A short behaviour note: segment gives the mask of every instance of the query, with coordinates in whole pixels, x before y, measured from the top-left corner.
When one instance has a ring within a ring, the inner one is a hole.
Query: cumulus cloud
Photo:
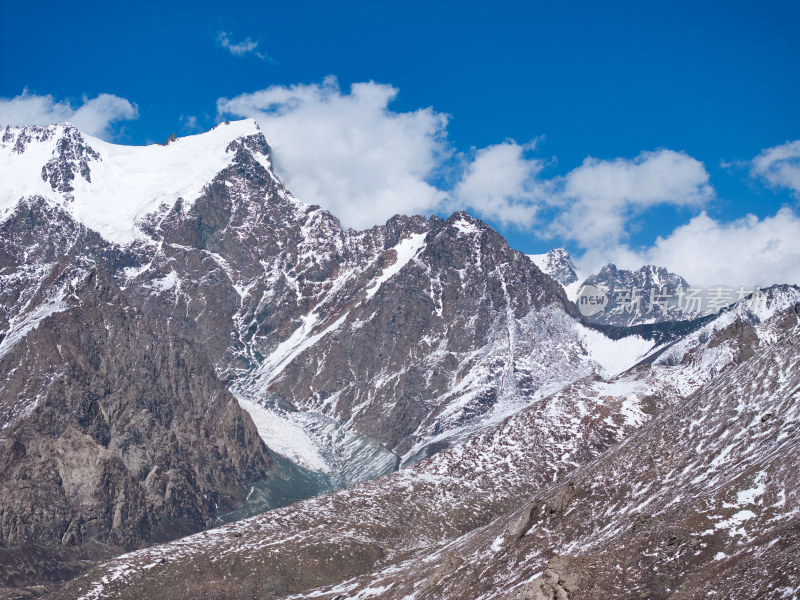
[[[82,131],[90,135],[106,139],[112,138],[111,127],[115,122],[139,118],[137,106],[126,99],[110,94],[101,94],[91,99],[84,96],[80,104],[74,105],[68,100],[56,101],[53,96],[32,94],[26,91],[14,98],[0,98],[0,125],[46,125],[54,123],[70,122]]]
[[[601,252],[619,245],[626,239],[630,221],[648,209],[658,205],[689,206],[700,207],[713,198],[714,193],[709,183],[709,176],[703,164],[685,153],[664,149],[653,152],[644,152],[634,159],[599,160],[592,158],[585,159],[583,164],[566,175],[559,193],[562,208],[550,228],[550,233],[575,242],[583,248]]]
[[[800,217],[790,208],[784,207],[774,215],[760,219],[753,214],[729,223],[717,221],[703,212],[664,237],[659,237],[651,248],[638,252],[621,246],[612,253],[611,260],[625,268],[637,268],[644,264],[654,264],[665,267],[683,276],[693,285],[708,287],[723,284],[735,286],[766,286],[777,283],[800,283],[800,245],[796,244],[800,236]]]
[[[322,205],[338,216],[344,224],[358,229],[382,223],[393,215],[467,209],[481,217],[505,227],[529,228],[543,235],[577,241],[584,247],[612,247],[625,238],[628,222],[649,207],[661,204],[701,206],[713,196],[703,164],[685,154],[668,150],[643,153],[635,159],[603,161],[590,158],[564,177],[542,178],[545,161],[530,156],[535,146],[509,141],[475,150],[467,157],[457,155],[446,139],[448,117],[429,108],[397,113],[389,107],[399,91],[392,86],[371,82],[355,84],[345,93],[332,75],[319,84],[270,87],[261,91],[218,101],[218,115],[257,119],[275,151],[275,167],[288,186],[301,200]]]
[[[272,59],[268,54],[261,52],[258,48],[259,42],[255,41],[248,37],[241,41],[236,43],[231,40],[231,33],[224,31],[219,31],[217,35],[217,42],[219,46],[227,50],[233,55],[239,57],[251,54],[263,60],[272,61]]]
[[[775,187],[783,187],[791,189],[795,194],[800,195],[800,139],[763,150],[752,162],[751,172],[753,176],[762,178]]]
[[[401,113],[390,108],[399,91],[391,86],[372,82],[355,84],[343,91],[333,76],[319,84],[276,86],[217,102],[219,117],[245,117],[257,119],[274,150],[275,167],[288,186],[301,200],[322,205],[340,218],[345,226],[364,228],[381,223],[397,213],[428,213],[465,209],[500,226],[527,229],[536,235],[583,249],[580,265],[592,272],[610,260],[628,269],[656,263],[679,273],[696,285],[765,285],[781,282],[800,282],[800,254],[793,240],[800,239],[800,218],[789,208],[762,219],[752,216],[728,223],[715,220],[702,211],[715,196],[704,164],[685,153],[667,149],[644,152],[635,157],[604,160],[588,157],[581,165],[562,176],[546,176],[547,162],[532,155],[535,146],[509,141],[458,155],[447,140],[448,116],[429,108]],[[647,210],[660,206],[687,207],[696,215],[688,223],[657,239],[650,248],[630,248],[629,233],[633,222],[646,216]],[[796,173],[800,144],[793,143],[764,151],[753,163],[753,172],[774,184],[798,189]]]
[[[445,193],[430,182],[452,152],[446,141],[447,116],[428,108],[407,112],[394,112],[388,107],[399,91],[392,86],[370,82],[353,84],[349,92],[342,92],[335,77],[328,77],[321,84],[273,86],[261,91],[218,101],[219,115],[253,118],[258,122],[274,150],[275,168],[293,193],[302,200],[322,205],[342,220],[347,227],[363,228],[384,222],[395,214],[429,213],[439,207],[446,197]]]
[[[220,116],[249,117],[258,121],[274,150],[275,167],[290,189],[302,200],[319,204],[331,211],[347,226],[363,228],[382,223],[395,214],[408,214],[467,209],[484,218],[503,225],[523,228],[533,226],[541,203],[545,202],[547,184],[537,180],[544,162],[526,156],[534,147],[510,141],[476,150],[471,157],[456,157],[446,135],[448,116],[428,108],[407,112],[395,112],[389,107],[399,91],[393,86],[371,82],[353,84],[348,92],[343,91],[332,75],[319,84],[270,87],[262,91],[217,101]],[[452,186],[437,185],[434,181],[452,181]]]
[[[512,141],[508,141],[501,144],[490,146],[477,151],[473,160],[467,164],[462,177],[456,184],[451,195],[450,206],[469,209],[481,216],[503,225],[529,228],[534,225],[541,206],[547,203],[547,183],[536,178],[543,168],[543,161],[525,156],[526,151],[534,149],[532,145],[524,146]]]

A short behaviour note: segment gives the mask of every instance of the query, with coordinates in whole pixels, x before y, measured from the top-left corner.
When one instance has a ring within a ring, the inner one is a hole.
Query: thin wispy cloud
[[[752,162],[751,171],[752,176],[761,178],[775,188],[789,188],[800,198],[800,140],[796,140],[763,150]]]
[[[237,42],[232,41],[230,32],[223,31],[219,31],[217,35],[217,42],[219,46],[229,51],[234,56],[241,57],[251,55],[266,61],[273,62],[273,59],[267,54],[259,50],[259,42],[253,40],[249,37],[244,38],[244,40]]]
[[[196,133],[201,131],[202,129],[198,123],[198,117],[193,115],[188,116],[184,115],[181,115],[180,120],[182,124],[182,131],[189,133]]]

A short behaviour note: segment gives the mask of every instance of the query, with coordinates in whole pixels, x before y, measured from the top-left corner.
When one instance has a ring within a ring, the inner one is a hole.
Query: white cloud
[[[259,42],[255,41],[248,37],[240,42],[232,42],[230,32],[220,31],[217,35],[217,42],[219,46],[228,50],[233,55],[239,57],[251,54],[263,60],[272,61],[272,59],[269,55],[258,50]]]
[[[353,84],[348,94],[341,91],[335,77],[327,77],[322,84],[275,86],[256,92],[218,101],[218,114],[253,118],[257,120],[274,150],[275,167],[289,189],[301,200],[321,205],[340,218],[345,226],[363,228],[382,223],[395,214],[430,213],[445,200],[446,194],[429,182],[451,154],[446,139],[447,116],[428,108],[403,113],[390,110],[388,106],[398,93],[394,87],[371,82]]]
[[[658,238],[653,248],[647,252],[647,262],[663,265],[681,274],[693,284],[708,286],[723,283],[735,285],[768,285],[778,283],[800,283],[800,246],[797,242],[800,237],[800,217],[786,206],[773,215],[760,219],[752,214],[730,223],[721,223],[702,213],[687,224],[676,229],[665,238]]]
[[[346,226],[362,228],[385,222],[391,215],[467,209],[481,217],[505,227],[529,228],[542,234],[577,241],[584,247],[612,248],[625,239],[628,222],[649,207],[661,204],[702,206],[713,195],[703,164],[685,154],[667,150],[643,153],[634,159],[603,161],[590,158],[566,176],[549,179],[541,178],[544,161],[526,156],[534,147],[510,141],[476,150],[470,159],[453,160],[455,153],[446,138],[447,116],[429,108],[403,113],[393,111],[388,107],[399,91],[392,86],[371,82],[354,84],[348,93],[342,91],[332,75],[319,84],[270,87],[261,91],[218,101],[218,115],[256,118],[275,151],[275,167],[288,186],[301,200],[322,205],[339,217]]]
[[[525,151],[533,147],[520,145],[511,140],[501,144],[490,146],[477,151],[473,160],[468,164],[462,177],[455,186],[449,204],[454,208],[467,208],[484,217],[506,226],[529,227],[534,225],[540,206],[547,202],[546,183],[536,179],[543,167],[542,160],[525,158]]]
[[[82,131],[90,135],[106,139],[112,138],[111,123],[139,118],[136,105],[125,99],[111,94],[101,94],[91,99],[84,96],[80,105],[74,106],[67,100],[56,101],[51,95],[39,95],[31,94],[25,91],[18,96],[11,98],[0,98],[0,125],[46,125],[54,123],[70,122]]]
[[[192,115],[188,116],[183,115],[179,118],[182,124],[182,130],[188,133],[194,133],[199,132],[203,129],[199,125],[197,116]]]
[[[778,187],[787,187],[800,196],[800,139],[777,146],[763,150],[752,162],[751,175],[763,178],[773,186]]]
[[[659,237],[651,248],[636,251],[623,245],[609,250],[603,258],[606,262],[611,261],[623,268],[635,269],[645,264],[662,266],[684,277],[693,285],[707,287],[716,285],[745,286],[767,286],[779,283],[800,284],[800,245],[796,244],[800,236],[800,217],[790,208],[784,207],[774,215],[760,219],[753,214],[726,224],[714,219],[703,212],[664,237]],[[590,272],[596,272],[598,255],[591,251],[579,260],[580,266]]]
[[[709,176],[702,163],[684,153],[664,149],[653,152],[644,152],[634,159],[599,160],[592,158],[585,159],[582,165],[565,175],[560,193],[561,210],[549,229],[550,233],[575,242],[581,247],[601,252],[617,246],[626,239],[630,221],[648,209],[658,205],[689,206],[700,207],[714,197],[713,190],[709,184]]]
[[[685,153],[662,149],[626,159],[599,160],[591,157],[562,177],[543,177],[545,161],[529,156],[532,146],[509,141],[473,151],[471,157],[456,156],[446,137],[448,118],[430,108],[400,114],[388,108],[398,91],[390,85],[360,82],[344,93],[332,76],[320,84],[271,87],[262,91],[218,101],[218,114],[256,118],[274,149],[275,166],[289,188],[303,201],[321,204],[339,217],[346,226],[363,228],[384,222],[393,215],[465,209],[504,227],[519,227],[584,248],[580,266],[593,272],[609,260],[629,269],[656,263],[679,273],[696,285],[750,285],[800,281],[800,254],[793,240],[800,239],[800,219],[788,208],[762,220],[752,216],[730,223],[716,221],[703,212],[645,249],[631,249],[627,244],[633,220],[641,218],[653,207],[666,205],[701,210],[715,197],[704,164]],[[796,148],[792,146],[763,153],[786,181]]]

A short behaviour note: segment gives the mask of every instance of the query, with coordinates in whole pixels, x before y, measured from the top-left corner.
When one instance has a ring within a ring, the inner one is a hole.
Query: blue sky
[[[464,207],[498,227],[520,251],[539,252],[563,244],[590,267],[610,258],[622,262],[658,260],[691,273],[694,256],[678,238],[702,234],[715,245],[748,246],[765,261],[797,259],[787,246],[797,221],[800,149],[788,144],[800,139],[799,2],[520,2],[494,4],[473,2],[335,3],[326,2],[24,3],[1,0],[0,7],[0,99],[50,97],[51,104],[77,109],[102,93],[126,100],[134,111],[113,102],[98,112],[98,133],[122,143],[141,144],[207,129],[223,118],[255,117],[286,159],[275,156],[290,186],[303,200],[326,204],[347,223],[349,213],[362,214],[356,198],[378,193],[380,175],[404,182],[380,197],[402,209],[441,213]],[[325,157],[303,158],[301,145],[328,143],[304,124],[339,118],[339,112],[349,114],[329,132],[378,131],[390,141],[380,149],[381,138],[343,153],[339,163],[405,143],[433,167],[429,169],[410,156],[343,171],[309,184]],[[363,188],[345,187],[342,198],[324,198],[331,182],[345,181],[355,187],[362,172],[370,171]],[[407,130],[383,129],[384,120],[401,121],[409,114]],[[723,277],[705,267],[694,278]],[[350,85],[366,83],[357,101]],[[660,173],[664,181],[651,190],[649,182]],[[614,190],[633,188],[624,199]],[[5,123],[16,119],[7,105]],[[754,214],[758,222],[735,221]],[[277,97],[286,103],[273,114]],[[658,249],[659,235],[669,243]],[[764,269],[753,262],[753,274]]]

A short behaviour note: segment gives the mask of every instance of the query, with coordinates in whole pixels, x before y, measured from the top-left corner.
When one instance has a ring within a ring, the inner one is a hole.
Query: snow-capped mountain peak
[[[127,146],[110,143],[82,133],[68,123],[47,126],[5,127],[0,144],[0,180],[4,181],[0,195],[0,213],[7,214],[22,197],[41,196],[67,210],[75,219],[113,243],[128,244],[140,236],[136,222],[164,205],[171,207],[179,197],[184,199],[184,206],[191,205],[214,176],[232,163],[239,148],[245,148],[269,172],[271,166],[269,147],[255,120],[223,122],[207,133],[178,138],[167,145]],[[233,144],[238,140],[252,140],[247,145]]]
[[[555,248],[544,254],[527,255],[538,268],[555,279],[565,287],[578,281],[577,270],[568,252],[562,248]]]

